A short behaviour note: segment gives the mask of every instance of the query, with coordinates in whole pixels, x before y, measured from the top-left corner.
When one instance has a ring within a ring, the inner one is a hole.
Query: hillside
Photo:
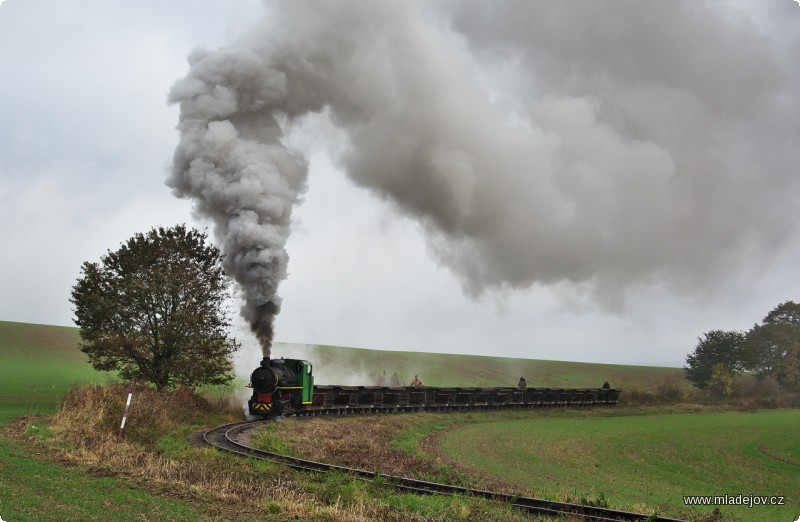
[[[0,357],[3,367],[3,377],[0,381],[0,399],[5,407],[26,413],[32,413],[53,410],[68,388],[74,384],[89,382],[105,382],[108,378],[107,374],[95,371],[88,363],[85,355],[78,350],[79,336],[77,328],[0,321]]]
[[[607,379],[616,387],[651,388],[668,375],[678,375],[683,380],[683,370],[675,368],[615,365],[543,360],[533,360],[483,356],[384,351],[341,347],[276,343],[273,352],[274,356],[303,358],[313,362],[317,384],[363,385],[373,383],[376,377],[384,376],[387,382],[395,372],[403,383],[409,383],[416,373],[430,386],[513,386],[522,375],[532,387],[598,387]],[[79,337],[77,328],[0,321],[0,355],[6,368],[12,369],[0,383],[0,397],[6,400],[33,395],[59,397],[72,384],[83,382],[101,382],[108,379],[106,374],[94,371],[78,348]],[[242,380],[246,380],[253,362],[241,365]],[[254,360],[253,354],[241,354],[241,360]]]
[[[407,384],[418,374],[428,386],[515,386],[520,376],[524,376],[530,387],[599,387],[607,379],[616,387],[653,388],[668,375],[676,375],[682,382],[684,371],[678,368],[621,365],[479,356],[372,350],[331,346],[297,345],[276,343],[272,354],[279,356],[304,358],[315,364],[315,382],[319,384],[341,384],[354,385],[367,383],[373,377],[384,377],[388,381],[395,372],[402,383]]]

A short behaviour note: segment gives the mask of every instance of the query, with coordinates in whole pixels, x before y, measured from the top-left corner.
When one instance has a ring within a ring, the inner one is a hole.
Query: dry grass
[[[63,438],[80,447],[91,447],[97,442],[105,441],[111,435],[116,434],[119,427],[128,393],[133,393],[133,398],[130,408],[126,425],[126,437],[132,441],[143,443],[151,442],[155,437],[173,430],[183,423],[189,422],[199,411],[207,415],[224,413],[213,408],[210,402],[190,390],[184,389],[161,393],[147,387],[127,387],[119,385],[109,386],[90,385],[70,389],[64,399],[60,408],[53,417],[51,429]]]
[[[739,399],[736,403],[737,409],[744,411],[752,411],[765,409],[796,408],[800,407],[800,394],[786,394],[778,396],[758,397],[746,397]]]
[[[346,418],[297,418],[287,419],[276,425],[267,425],[261,429],[266,433],[273,432],[282,440],[287,442],[292,453],[309,459],[368,470],[379,468],[381,472],[389,474],[400,474],[425,473],[435,471],[430,461],[415,458],[404,452],[391,448],[391,441],[397,433],[406,427],[407,420],[395,415]],[[257,443],[265,437],[256,431],[252,439]]]
[[[60,409],[53,417],[50,426],[52,436],[46,447],[40,445],[39,450],[47,449],[52,457],[64,462],[82,466],[93,475],[128,477],[155,493],[194,500],[210,519],[228,520],[271,515],[274,520],[369,521],[376,520],[433,520],[406,512],[396,512],[387,506],[365,497],[322,499],[306,491],[306,476],[298,476],[277,466],[269,466],[225,455],[206,447],[188,447],[188,458],[171,458],[156,450],[154,444],[159,434],[168,433],[199,414],[214,415],[213,406],[202,398],[186,390],[166,394],[147,389],[135,389],[126,439],[117,439],[116,433],[129,388],[91,386],[71,390]],[[17,428],[11,435],[23,436],[25,430]]]
[[[269,450],[279,452],[283,451],[303,458],[392,475],[437,481],[512,494],[520,493],[497,478],[478,474],[440,458],[435,450],[435,441],[439,431],[431,433],[422,438],[421,447],[424,453],[412,455],[393,446],[393,442],[401,432],[436,419],[438,414],[410,414],[406,415],[378,415],[347,417],[320,417],[287,419],[280,423],[267,425],[254,431],[252,439],[255,444]],[[278,440],[282,447],[271,446]]]
[[[519,488],[497,477],[475,472],[450,459],[445,459],[438,455],[438,437],[445,433],[444,429],[431,431],[420,440],[422,453],[415,456],[394,447],[393,443],[400,432],[426,424],[448,419],[453,420],[452,414],[434,414],[385,415],[372,415],[348,417],[319,417],[287,419],[279,423],[265,425],[252,431],[250,443],[258,447],[303,458],[392,475],[425,479],[513,495],[523,494]],[[575,495],[556,499],[560,501],[587,503],[587,499]],[[473,512],[462,518],[484,520],[478,513]],[[519,511],[509,515],[523,519],[531,519]],[[463,517],[450,513],[444,520],[450,520]],[[566,516],[564,522],[582,519]],[[553,518],[541,517],[546,521]]]

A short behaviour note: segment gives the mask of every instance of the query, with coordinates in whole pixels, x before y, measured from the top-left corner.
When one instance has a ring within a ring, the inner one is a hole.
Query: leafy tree
[[[82,340],[80,349],[87,354],[93,368],[104,371],[118,371],[123,379],[153,383],[158,389],[180,385],[223,384],[232,380],[230,356],[240,347],[236,340],[226,337],[230,322],[226,301],[231,296],[229,280],[225,276],[221,265],[222,255],[216,246],[206,243],[207,235],[181,224],[167,229],[162,227],[134,235],[116,251],[102,256],[100,263],[83,263],[81,270],[82,274],[73,288],[71,300]]]
[[[760,325],[756,324],[746,335],[746,360],[748,368],[759,373],[759,377],[772,376],[783,386],[792,390],[800,390],[800,304],[788,301],[779,305],[766,316]]]
[[[737,331],[728,331],[714,330],[704,334],[703,338],[698,338],[698,343],[693,353],[687,355],[685,370],[687,379],[701,389],[705,389],[711,379],[715,365],[720,364],[733,375],[743,370],[745,366],[744,361],[744,351],[745,335]]]
[[[746,356],[745,356],[748,369],[755,371],[762,378],[769,375],[773,375],[782,362],[787,353],[785,347],[781,341],[779,333],[776,329],[772,327],[755,324],[747,333],[745,346]]]
[[[800,356],[799,358],[796,349],[788,351],[786,356],[775,372],[775,377],[777,381],[782,387],[791,391],[800,391]]]
[[[727,397],[733,394],[734,388],[734,383],[735,377],[733,372],[723,363],[717,363],[713,366],[712,371],[707,387],[713,394]]]

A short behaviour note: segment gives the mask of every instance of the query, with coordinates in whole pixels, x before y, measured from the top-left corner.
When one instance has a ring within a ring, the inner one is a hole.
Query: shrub
[[[658,384],[656,388],[656,392],[658,399],[662,402],[681,402],[687,397],[682,385],[685,381],[677,375],[671,374],[664,377]]]
[[[189,389],[183,388],[172,391],[159,391],[143,386],[129,386],[117,385],[107,386],[92,385],[70,389],[53,419],[51,429],[81,446],[90,445],[94,439],[104,439],[110,434],[116,433],[119,428],[128,393],[133,393],[132,400],[125,428],[125,435],[132,440],[147,443],[155,442],[162,435],[176,429],[179,425],[195,420],[200,416],[216,413],[211,403],[203,397]]]

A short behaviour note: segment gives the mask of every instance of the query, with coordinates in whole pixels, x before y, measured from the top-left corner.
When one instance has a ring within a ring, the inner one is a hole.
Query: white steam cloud
[[[613,306],[624,301],[626,291],[637,285],[666,284],[680,291],[712,286],[732,272],[767,259],[796,237],[794,214],[798,201],[800,59],[800,14],[791,1],[762,1],[750,11],[739,9],[735,2],[497,2],[291,1],[267,3],[268,17],[240,40],[215,52],[195,51],[190,57],[191,71],[171,91],[170,100],[181,106],[180,139],[170,183],[178,195],[196,198],[200,212],[213,218],[227,256],[226,270],[241,284],[247,298],[244,313],[266,347],[272,336],[272,320],[280,305],[276,287],[286,274],[286,243],[291,211],[305,187],[307,166],[302,156],[283,147],[289,125],[311,113],[327,113],[343,141],[336,158],[356,184],[366,187],[424,225],[433,255],[460,277],[466,292],[477,296],[487,290],[566,282],[591,289],[597,300]]]

